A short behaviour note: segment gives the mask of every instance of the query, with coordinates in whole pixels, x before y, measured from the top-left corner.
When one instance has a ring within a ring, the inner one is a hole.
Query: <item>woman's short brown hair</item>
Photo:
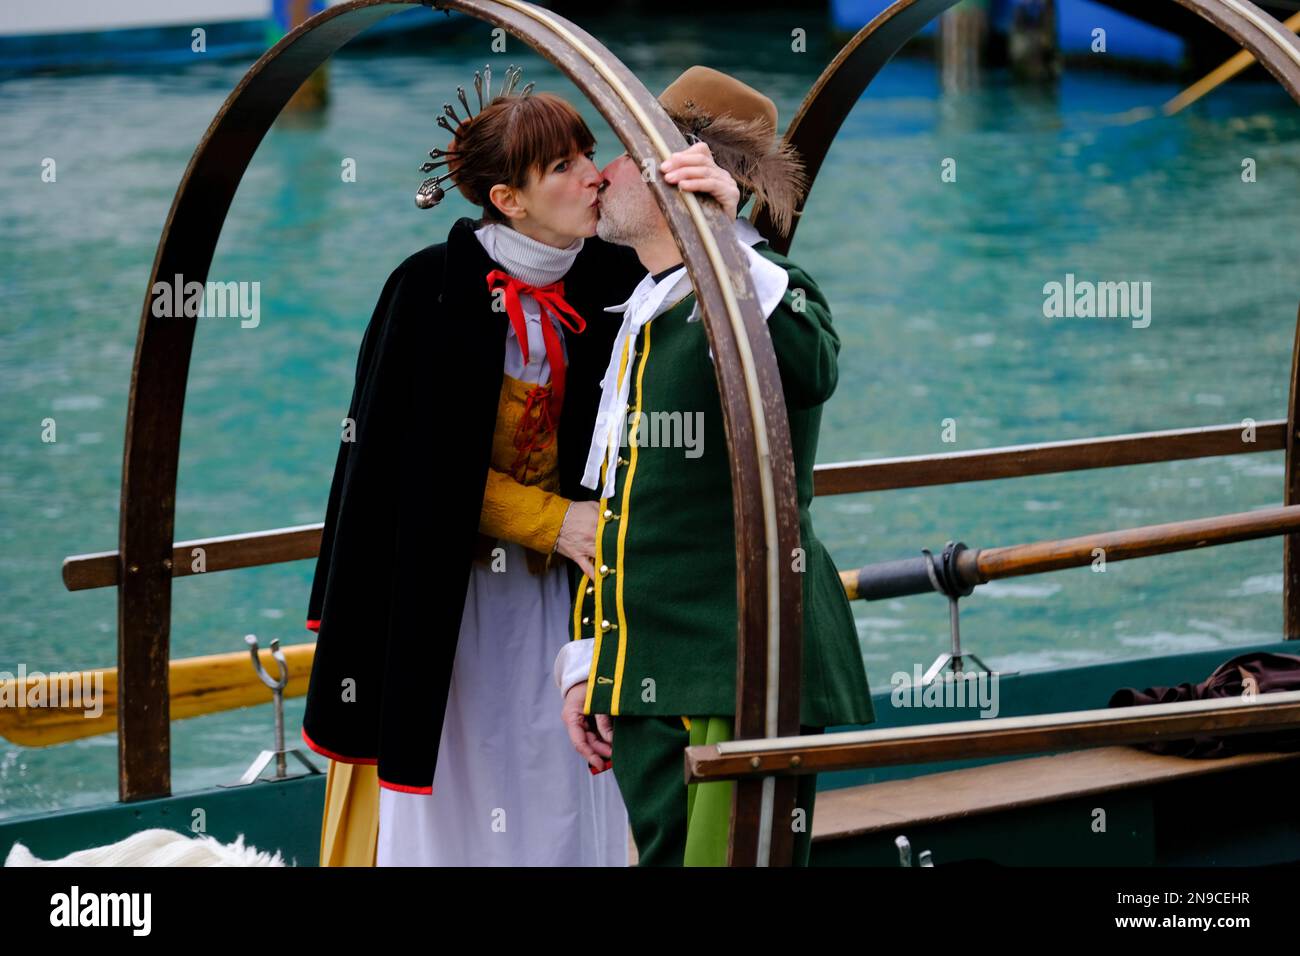
[[[541,174],[551,162],[567,157],[575,151],[585,153],[594,148],[595,138],[577,110],[563,98],[550,93],[530,93],[526,95],[497,96],[479,113],[461,125],[450,147],[448,170],[464,196],[471,202],[481,207],[488,218],[503,222],[505,217],[490,199],[490,190],[496,183],[521,188],[527,185],[530,173],[534,170]]]

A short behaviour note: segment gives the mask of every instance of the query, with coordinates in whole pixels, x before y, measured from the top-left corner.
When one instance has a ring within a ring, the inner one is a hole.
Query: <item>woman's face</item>
[[[512,226],[524,234],[558,248],[568,247],[577,238],[594,236],[598,219],[598,199],[602,176],[594,162],[594,149],[584,154],[575,149],[570,155],[552,161],[541,170],[532,170],[525,188],[510,190],[500,185],[493,188],[494,198],[502,198],[497,204],[510,219]],[[498,194],[497,190],[505,190],[509,195]]]

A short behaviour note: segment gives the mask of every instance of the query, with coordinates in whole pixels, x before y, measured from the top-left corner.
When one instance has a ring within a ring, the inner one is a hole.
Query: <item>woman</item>
[[[592,160],[595,139],[572,105],[550,94],[512,93],[518,74],[473,117],[447,110],[455,139],[424,168],[447,167],[421,187],[417,203],[436,206],[448,177],[485,214],[480,224],[462,218],[443,242],[414,254],[389,277],[362,342],[355,387],[334,477],[308,615],[319,636],[302,732],[307,745],[331,758],[321,864],[436,865],[624,865],[627,858],[626,814],[600,748],[589,773],[573,755],[565,728],[555,718],[551,663],[569,636],[572,608],[570,562],[591,573],[597,505],[579,483],[604,371],[618,324],[602,307],[623,301],[644,273],[632,253],[594,239],[602,179]],[[665,179],[727,200],[736,187],[697,146],[664,164]]]

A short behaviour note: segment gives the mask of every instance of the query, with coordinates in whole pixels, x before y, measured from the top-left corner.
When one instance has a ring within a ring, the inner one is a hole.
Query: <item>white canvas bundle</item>
[[[223,844],[211,836],[189,837],[169,829],[155,828],[142,831],[114,844],[78,851],[59,859],[43,860],[36,857],[21,843],[14,844],[5,861],[5,867],[120,867],[124,866],[173,867],[205,867],[286,866],[279,853],[261,852],[243,843],[244,838],[241,833],[232,845]]]

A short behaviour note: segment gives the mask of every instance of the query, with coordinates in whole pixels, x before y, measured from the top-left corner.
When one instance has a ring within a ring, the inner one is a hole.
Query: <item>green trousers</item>
[[[728,781],[686,785],[684,781],[684,749],[689,745],[714,744],[732,739],[732,717],[655,717],[621,716],[614,718],[613,770],[625,803],[641,866],[725,866],[734,782]],[[808,866],[815,795],[815,775],[800,776],[796,801],[794,865]],[[820,733],[822,728],[804,728],[802,734]]]

